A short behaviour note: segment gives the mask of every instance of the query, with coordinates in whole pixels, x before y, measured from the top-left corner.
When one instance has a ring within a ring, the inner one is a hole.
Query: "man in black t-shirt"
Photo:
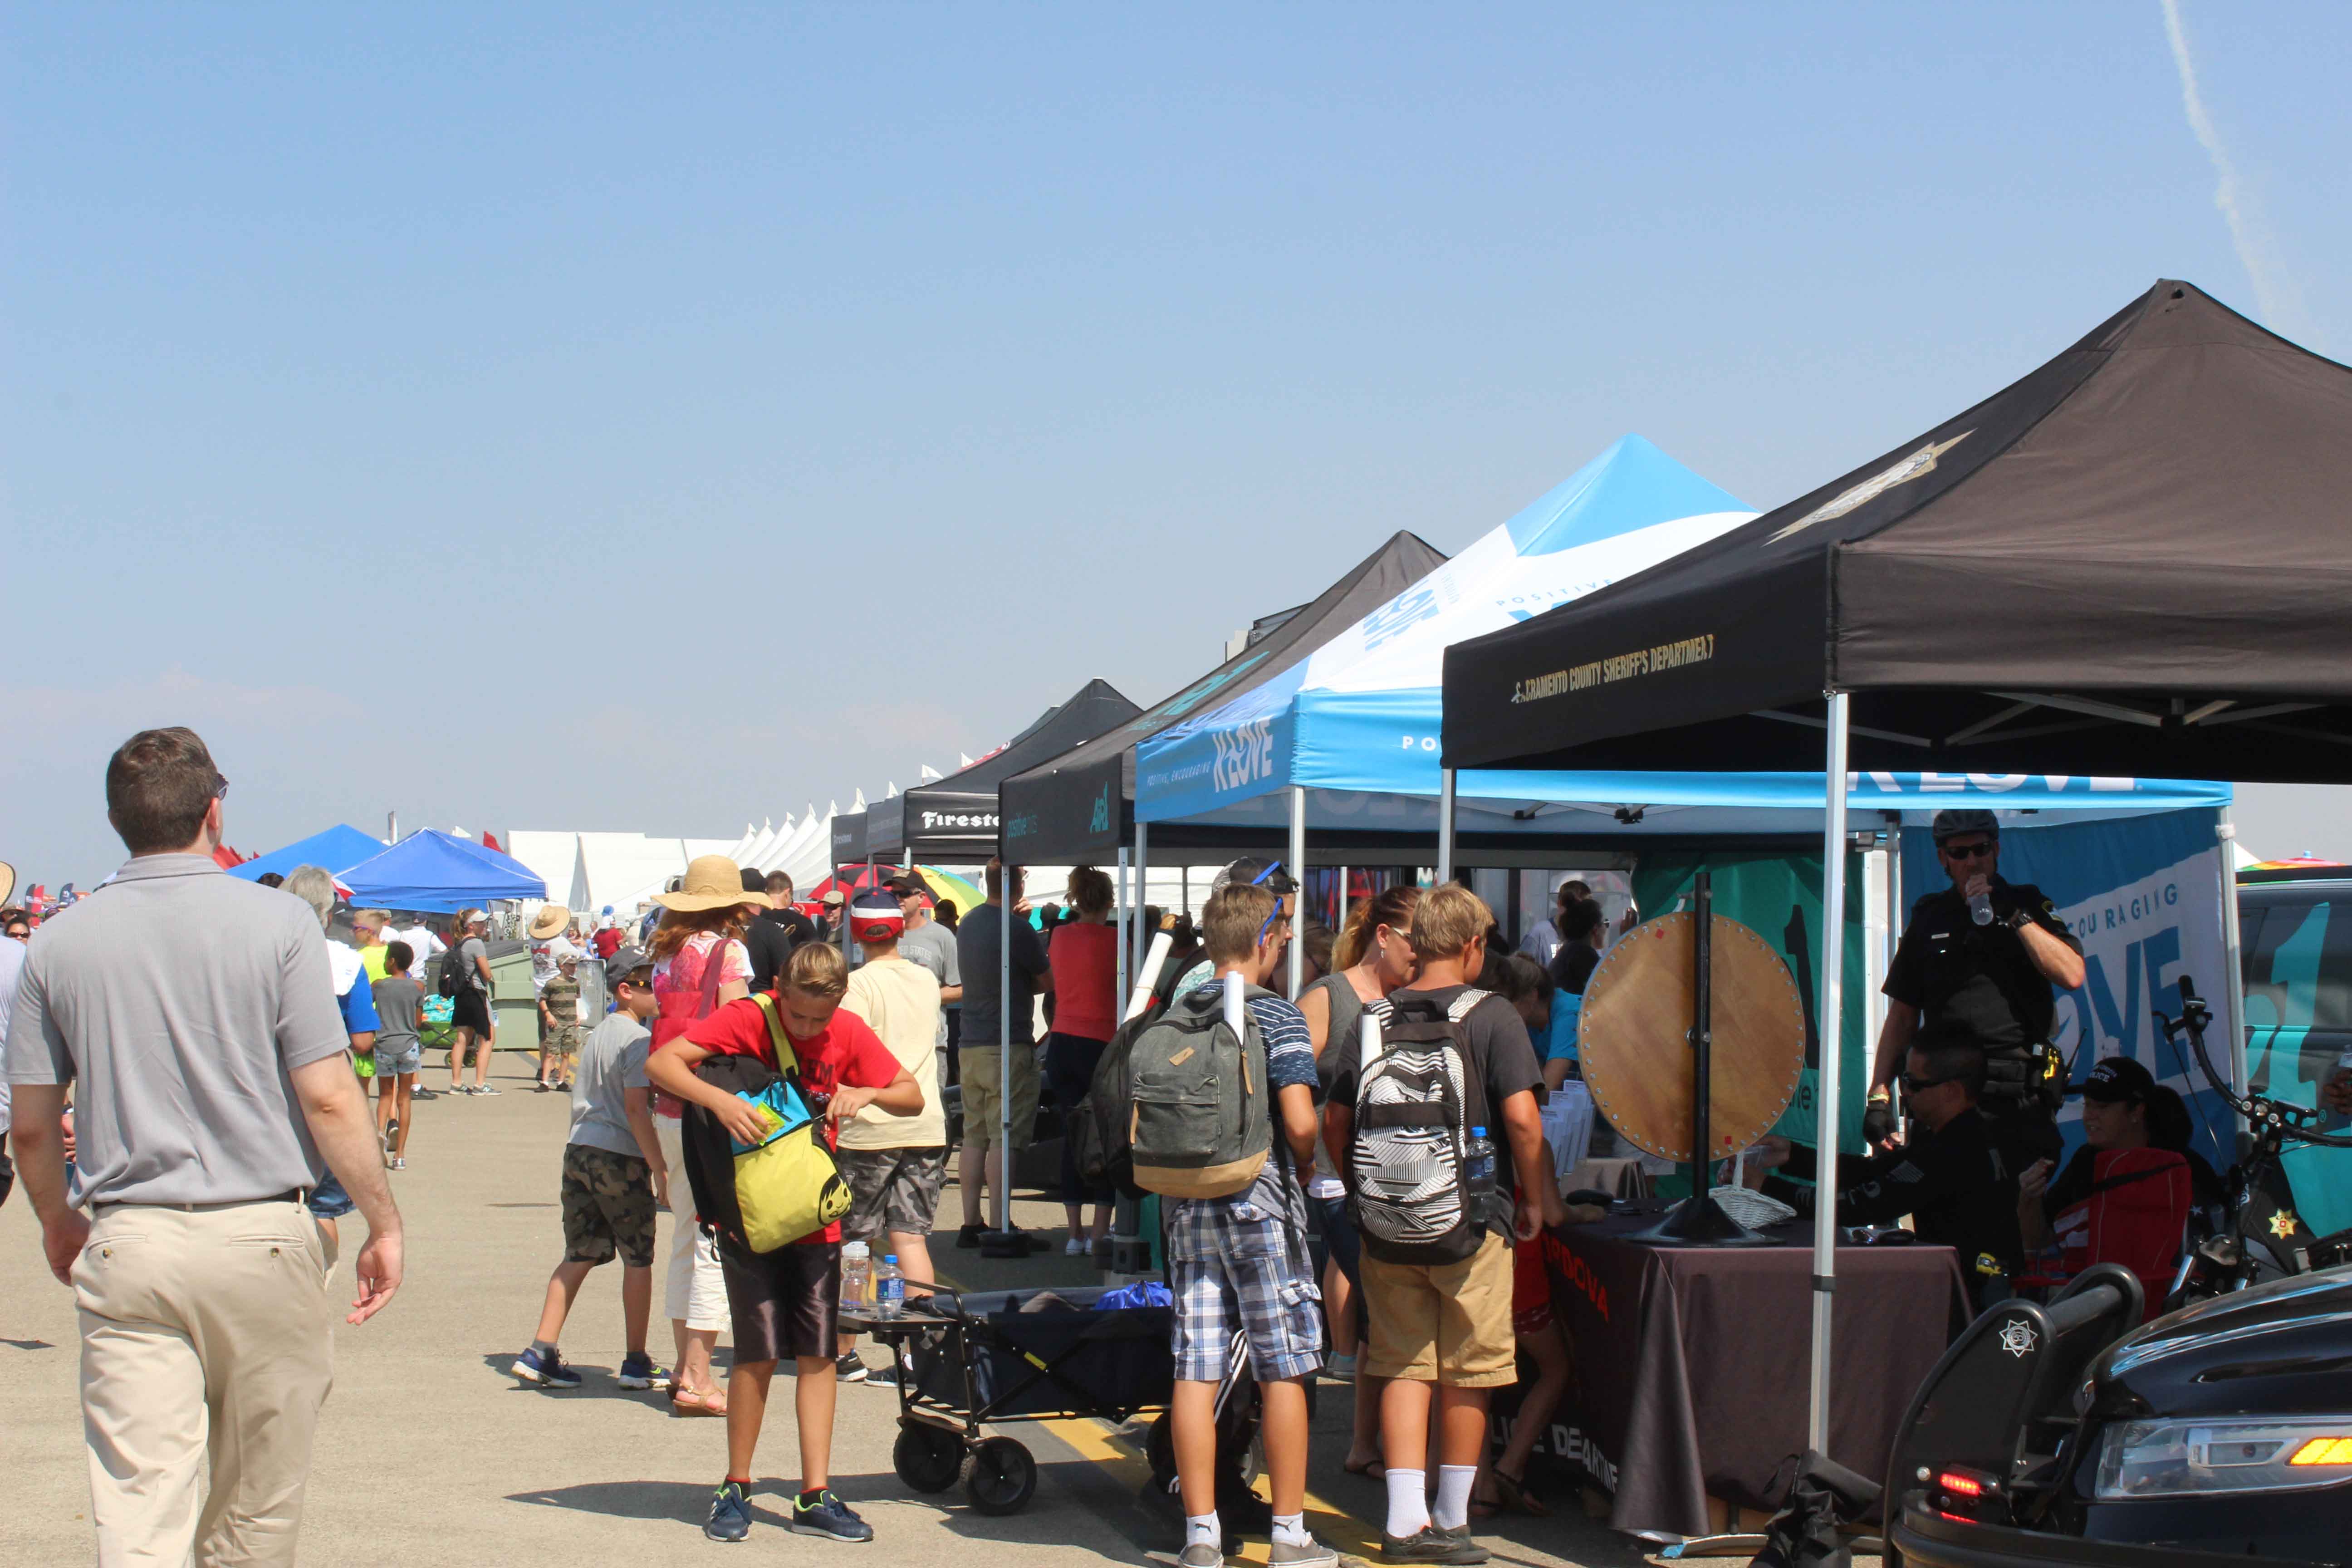
[[[1605,917],[1598,901],[1584,898],[1567,904],[1560,912],[1557,927],[1562,942],[1548,968],[1556,987],[1580,996],[1599,963],[1605,934]]]
[[[791,906],[793,885],[791,877],[781,870],[766,874],[759,889],[752,889],[751,880],[758,873],[746,871],[746,890],[765,890],[773,907],[761,910],[746,931],[744,939],[751,967],[751,993],[756,995],[772,988],[794,948],[802,942],[816,940],[818,934],[814,923]]]
[[[1893,1082],[1924,1022],[1953,1039],[1965,1039],[1983,1050],[1988,1066],[1982,1111],[2021,1147],[2034,1155],[2054,1155],[2059,1146],[2054,1120],[2063,1086],[2048,1044],[2054,1018],[2053,986],[2072,990],[2084,983],[2081,946],[2037,887],[2007,882],[1997,874],[2000,843],[1997,820],[1989,810],[1955,810],[1937,813],[1931,832],[1951,886],[1923,898],[1916,904],[1882,990],[1890,1000],[1875,1058],[1870,1092],[1874,1124],[1884,1121]],[[1983,900],[1991,918],[1978,924],[1973,900]]]

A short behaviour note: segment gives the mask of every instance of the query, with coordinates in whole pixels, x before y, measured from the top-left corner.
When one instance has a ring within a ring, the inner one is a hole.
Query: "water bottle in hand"
[[[876,1299],[876,1315],[881,1320],[894,1320],[901,1315],[904,1300],[904,1278],[894,1255],[886,1255],[875,1273]]]
[[[1973,923],[1979,927],[1990,926],[1994,921],[1994,912],[1989,893],[1979,892],[1969,896],[1967,902]]]
[[[1465,1198],[1472,1214],[1482,1215],[1487,1212],[1496,1185],[1496,1153],[1495,1146],[1483,1126],[1474,1126],[1466,1142],[1464,1172]]]

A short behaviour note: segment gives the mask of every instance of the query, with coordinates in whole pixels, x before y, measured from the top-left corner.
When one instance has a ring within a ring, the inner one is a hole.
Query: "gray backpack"
[[[1172,1198],[1217,1198],[1245,1191],[1263,1168],[1273,1147],[1265,1038],[1245,998],[1273,994],[1260,987],[1246,987],[1239,1035],[1223,1017],[1224,982],[1211,982],[1173,1001],[1162,1016],[1135,1038],[1129,1059],[1132,1169],[1135,1186]]]

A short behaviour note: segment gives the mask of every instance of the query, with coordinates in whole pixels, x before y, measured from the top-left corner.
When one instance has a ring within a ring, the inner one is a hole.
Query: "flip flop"
[[[1497,1508],[1506,1508],[1530,1517],[1551,1518],[1552,1510],[1549,1506],[1526,1490],[1523,1480],[1514,1479],[1497,1468],[1489,1470],[1489,1479],[1500,1499]]]

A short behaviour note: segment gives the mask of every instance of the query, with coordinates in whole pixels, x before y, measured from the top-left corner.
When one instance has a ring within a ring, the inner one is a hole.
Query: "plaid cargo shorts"
[[[1234,1333],[1245,1334],[1253,1378],[1269,1382],[1307,1375],[1322,1364],[1324,1344],[1320,1294],[1305,1250],[1306,1217],[1293,1182],[1270,1163],[1266,1173],[1244,1194],[1225,1199],[1179,1201],[1167,1205],[1168,1266],[1175,1309],[1173,1334],[1174,1374],[1179,1381],[1217,1382],[1225,1374]]]
[[[629,1268],[651,1268],[655,1253],[656,1209],[648,1166],[643,1158],[578,1144],[566,1144],[562,1168],[561,1204],[566,1261],[600,1265],[620,1256]]]

